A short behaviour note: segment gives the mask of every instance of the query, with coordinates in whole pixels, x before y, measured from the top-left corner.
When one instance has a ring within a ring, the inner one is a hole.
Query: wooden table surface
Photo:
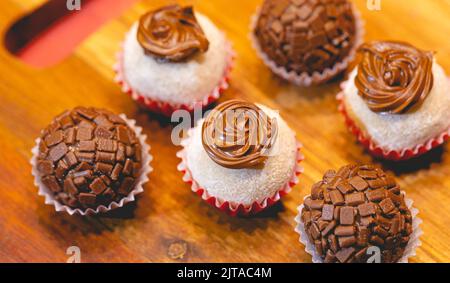
[[[305,160],[302,164],[305,172],[292,192],[270,210],[251,218],[232,218],[211,207],[190,191],[190,187],[181,180],[182,174],[175,169],[179,161],[175,155],[180,148],[172,145],[170,136],[173,125],[169,121],[141,110],[128,96],[121,94],[120,87],[114,83],[112,67],[119,44],[130,25],[146,10],[173,1],[147,0],[134,5],[120,16],[104,25],[81,43],[71,56],[55,66],[38,70],[23,63],[0,46],[0,262],[67,262],[66,249],[70,246],[79,246],[83,262],[310,262],[311,258],[298,241],[298,235],[294,232],[296,209],[315,181],[319,180],[325,170],[356,162],[374,162],[395,173],[399,182],[420,211],[424,234],[421,238],[422,244],[412,262],[450,262],[450,154],[448,145],[437,149],[417,160],[399,163],[377,161],[367,154],[347,130],[337,108],[335,98],[339,81],[321,87],[297,88],[275,78],[257,57],[248,38],[250,17],[262,0],[213,0],[179,1],[194,4],[196,9],[209,16],[228,36],[238,54],[230,88],[220,101],[237,97],[261,103],[280,110],[283,117],[296,132],[304,147]],[[136,203],[102,217],[77,217],[55,212],[53,207],[45,205],[33,183],[29,161],[34,140],[55,115],[78,105],[104,107],[137,120],[148,136],[148,142],[152,147],[154,171]],[[366,22],[366,40],[383,39],[395,39],[408,41],[422,48],[436,51],[439,62],[450,75],[450,0],[381,0],[381,11],[369,11],[364,0],[354,0]],[[0,5],[0,28],[2,36],[13,20],[36,7],[44,0],[4,0]],[[175,259],[179,249],[184,257]]]

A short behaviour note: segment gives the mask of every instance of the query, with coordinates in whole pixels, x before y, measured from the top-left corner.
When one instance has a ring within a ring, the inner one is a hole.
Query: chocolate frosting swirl
[[[388,41],[378,41],[365,44],[359,48],[359,53],[363,56],[358,67],[358,73],[355,80],[355,84],[358,89],[360,95],[366,102],[368,106],[373,112],[397,114],[405,113],[414,109],[421,105],[431,91],[433,84],[433,75],[432,71],[433,57],[433,52],[422,51],[407,43]]]
[[[218,164],[224,167],[235,169],[248,168],[262,166],[266,160],[268,151],[272,147],[276,140],[278,132],[277,122],[275,118],[271,119],[260,108],[254,104],[238,100],[230,100],[219,105],[209,113],[204,122],[202,128],[202,140],[203,146],[210,158]]]
[[[161,8],[157,10],[148,12],[140,18],[137,36],[138,42],[144,49],[146,53],[165,60],[176,62],[182,61],[199,52],[206,52],[209,47],[209,42],[206,37],[196,19],[192,7],[182,7],[178,5],[169,5]]]

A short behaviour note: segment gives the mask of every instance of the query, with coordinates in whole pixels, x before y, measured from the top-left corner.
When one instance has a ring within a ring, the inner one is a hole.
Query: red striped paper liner
[[[197,106],[202,108],[207,106],[219,99],[220,95],[229,87],[230,74],[234,66],[234,59],[236,56],[231,44],[228,40],[226,43],[227,61],[223,76],[220,80],[215,88],[200,101],[194,101],[190,104],[175,104],[150,98],[152,94],[145,95],[133,89],[126,79],[123,68],[123,42],[122,44],[121,51],[117,54],[116,63],[113,68],[116,74],[115,81],[121,86],[122,92],[126,93],[134,100],[141,105],[142,105],[147,109],[153,112],[161,114],[165,116],[170,117],[175,110],[185,110],[192,112]]]
[[[181,158],[181,163],[177,166],[177,170],[183,173],[183,181],[186,183],[191,185],[191,190],[201,197],[206,202],[220,210],[232,216],[249,216],[254,215],[273,205],[292,190],[292,189],[299,181],[299,175],[303,172],[303,168],[299,164],[305,159],[301,151],[302,146],[301,143],[297,142],[297,151],[295,168],[294,168],[293,173],[289,181],[276,192],[275,194],[260,201],[256,201],[249,205],[239,204],[234,204],[222,199],[220,199],[210,195],[207,190],[201,187],[193,178],[186,161],[186,145],[189,144],[190,136],[193,129],[190,129],[188,133],[188,137],[180,143],[184,147],[181,151],[177,152],[177,157]]]
[[[425,142],[412,147],[399,150],[386,149],[380,146],[374,141],[372,140],[370,136],[360,129],[352,118],[348,114],[344,101],[344,95],[343,91],[347,82],[344,82],[340,84],[341,90],[336,97],[339,104],[338,109],[343,115],[345,119],[345,122],[350,132],[354,134],[359,142],[375,157],[395,161],[402,161],[417,157],[441,145],[450,138],[450,127],[445,131],[435,137],[431,138]]]

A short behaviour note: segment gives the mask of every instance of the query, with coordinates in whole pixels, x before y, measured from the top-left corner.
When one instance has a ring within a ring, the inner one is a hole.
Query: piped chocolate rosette
[[[275,142],[277,137],[277,121],[268,117],[264,111],[254,104],[238,100],[231,100],[221,104],[213,110],[206,118],[202,127],[202,142],[205,150],[211,159],[218,164],[225,167],[234,169],[247,168],[262,166],[267,158],[267,154]]]
[[[206,52],[209,46],[209,42],[197,21],[191,6],[186,7],[182,7],[178,5],[172,5],[163,7],[157,10],[148,12],[140,18],[137,36],[138,41],[146,53],[161,59],[176,62],[182,61],[187,59],[198,52]]]
[[[432,70],[433,58],[433,53],[428,51],[422,51],[409,44],[400,42],[388,41],[377,41],[362,45],[358,51],[362,57],[358,67],[358,73],[355,79],[355,84],[359,91],[359,95],[364,99],[371,110],[378,113],[402,114],[413,110],[420,106],[427,97],[433,86],[433,74]]]

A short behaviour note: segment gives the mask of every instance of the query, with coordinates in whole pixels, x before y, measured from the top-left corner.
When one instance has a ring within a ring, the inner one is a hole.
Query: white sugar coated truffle
[[[188,105],[201,101],[211,93],[221,80],[227,67],[227,60],[228,56],[227,43],[225,36],[208,18],[196,12],[196,17],[206,36],[210,43],[208,51],[202,54],[198,54],[184,62],[162,62],[149,55],[146,55],[144,50],[139,43],[137,39],[137,35],[138,23],[134,24],[125,39],[123,50],[123,62],[124,76],[129,85],[137,92],[153,100],[169,103],[173,105],[179,105],[183,104]]]
[[[389,150],[400,151],[404,149],[409,149],[426,142],[430,139],[435,138],[450,128],[450,82],[441,66],[434,62],[432,69],[434,80],[433,86],[428,96],[420,107],[415,111],[402,114],[380,114],[371,111],[364,100],[359,96],[357,87],[355,85],[354,81],[357,74],[357,68],[351,73],[343,91],[345,107],[351,119],[355,121],[357,126],[362,130],[379,146],[385,150]]]
[[[185,146],[186,154],[186,164],[190,171],[193,179],[212,196],[220,200],[229,202],[233,205],[241,204],[248,206],[255,202],[260,202],[269,197],[273,196],[284,186],[290,181],[295,172],[297,161],[297,143],[295,134],[281,118],[278,113],[264,106],[258,105],[270,118],[276,117],[278,125],[278,136],[263,167],[259,169],[255,168],[247,169],[231,169],[223,167],[216,163],[209,157],[204,148],[202,142],[202,128],[203,120],[200,120],[191,133],[188,144]]]

